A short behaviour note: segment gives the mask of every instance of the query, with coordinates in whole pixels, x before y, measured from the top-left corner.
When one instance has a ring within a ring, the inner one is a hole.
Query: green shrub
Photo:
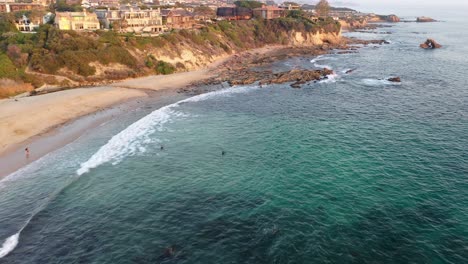
[[[0,53],[0,78],[16,78],[17,76],[17,71],[15,66],[8,56],[6,54],[2,53]]]
[[[175,67],[171,64],[164,61],[158,61],[158,62],[155,69],[156,71],[156,73],[165,75],[170,74],[171,74],[175,71]]]

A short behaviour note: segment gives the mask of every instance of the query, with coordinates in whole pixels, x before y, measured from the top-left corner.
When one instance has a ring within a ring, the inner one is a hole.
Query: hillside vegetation
[[[330,19],[315,23],[305,18],[290,17],[272,20],[256,20],[229,22],[225,20],[198,30],[181,30],[155,37],[144,37],[131,34],[121,34],[111,31],[102,31],[82,33],[71,31],[61,31],[51,25],[42,25],[36,34],[25,34],[18,32],[4,30],[0,38],[0,79],[6,78],[22,83],[29,83],[38,88],[45,83],[65,86],[70,85],[70,81],[82,84],[92,82],[133,77],[151,74],[169,74],[175,71],[182,71],[205,65],[217,57],[248,49],[259,47],[269,44],[290,44],[291,33],[300,32],[305,35],[312,33],[329,33],[340,34],[340,24]],[[60,81],[53,75],[67,77]],[[10,23],[3,26],[9,27]]]

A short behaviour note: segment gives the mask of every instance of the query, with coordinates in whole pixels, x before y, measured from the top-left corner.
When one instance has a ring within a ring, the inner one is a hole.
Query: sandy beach
[[[170,90],[174,92],[192,83],[214,76],[212,70],[227,59],[220,59],[212,64],[209,68],[189,72],[185,72],[168,75],[149,76],[121,81],[105,87],[94,87],[70,89],[37,96],[24,97],[16,99],[6,99],[0,100],[0,155],[0,178],[5,176],[79,137],[86,129],[99,124],[109,119],[110,113],[103,113],[90,117],[90,115],[99,111],[108,109],[112,106],[137,98],[147,97],[146,89],[155,91]],[[29,159],[25,159],[24,147],[30,147],[32,153]],[[63,130],[63,125],[72,122],[77,123]]]
[[[0,144],[0,152],[6,151],[11,147],[31,137],[45,132],[51,128],[66,122],[74,118],[88,114],[124,100],[147,95],[142,91],[107,87],[97,87],[95,88],[82,88],[69,90],[37,96],[27,97],[16,99],[8,99],[0,101],[0,138],[5,139]]]
[[[86,129],[99,124],[109,119],[110,113],[103,113],[90,117],[90,115],[99,111],[106,110],[115,105],[133,99],[147,96],[146,90],[159,91],[170,91],[174,92],[195,83],[217,76],[221,70],[228,66],[231,60],[240,60],[244,57],[250,57],[263,54],[268,54],[285,46],[268,46],[251,50],[216,60],[209,67],[194,71],[177,73],[169,75],[157,75],[125,80],[103,87],[96,87],[78,88],[60,91],[37,96],[24,97],[16,99],[6,99],[0,100],[0,157],[0,178],[5,176],[79,137]],[[24,149],[28,146],[33,148],[30,159],[25,159]],[[66,129],[62,126],[77,122]]]

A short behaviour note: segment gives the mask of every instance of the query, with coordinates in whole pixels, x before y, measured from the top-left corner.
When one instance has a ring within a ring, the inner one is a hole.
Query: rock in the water
[[[294,83],[290,85],[292,88],[296,88],[297,89],[301,88],[301,83],[300,85],[297,81],[296,83]]]
[[[417,18],[417,22],[436,22],[436,20],[429,17],[426,17],[422,16],[424,17],[419,17]]]
[[[387,80],[391,82],[396,82],[400,83],[401,81],[400,77],[392,77],[388,79]]]
[[[439,48],[443,47],[434,40],[432,39],[427,39],[425,43],[420,44],[420,47],[424,49],[433,49]]]

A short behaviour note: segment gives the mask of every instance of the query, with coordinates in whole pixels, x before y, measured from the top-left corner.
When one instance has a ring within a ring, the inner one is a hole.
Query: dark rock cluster
[[[424,49],[433,49],[440,48],[443,46],[439,44],[434,40],[432,39],[427,39],[425,43],[420,44],[420,47]]]

